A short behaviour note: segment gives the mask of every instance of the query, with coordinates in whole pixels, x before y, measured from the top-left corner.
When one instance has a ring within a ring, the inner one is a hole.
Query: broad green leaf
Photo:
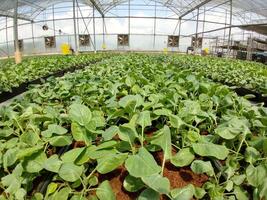
[[[3,138],[8,137],[13,134],[14,130],[10,128],[3,128],[5,129],[0,129],[0,138],[5,137]]]
[[[17,159],[17,154],[19,150],[16,148],[12,148],[14,149],[8,149],[3,156],[3,166],[6,170],[7,168],[8,167],[12,165],[15,164],[15,163]]]
[[[68,200],[68,198],[71,192],[71,188],[67,187],[62,188],[59,192],[56,193],[53,199],[56,200],[58,199],[63,200]]]
[[[229,151],[225,146],[221,145],[219,145],[211,143],[194,143],[192,146],[195,153],[201,156],[207,156],[214,157],[220,160],[225,160],[229,153]]]
[[[92,114],[92,122],[93,120],[96,126],[97,127],[101,127],[105,126],[106,122],[105,123],[104,113],[101,111],[93,111]]]
[[[234,116],[235,117],[230,117],[227,121],[221,124],[215,129],[215,133],[219,135],[221,137],[228,140],[232,140],[233,139],[240,134],[249,132],[249,128],[248,127],[249,123],[248,123],[247,119],[240,119]]]
[[[15,192],[15,194],[16,200],[24,200],[27,193],[25,190],[26,189],[21,188]]]
[[[236,197],[237,200],[248,200],[249,199],[245,191],[241,188],[237,186],[234,188],[234,193]]]
[[[259,194],[260,198],[265,199],[263,198],[267,199],[267,178],[266,176],[263,182],[262,182],[258,189],[259,189]]]
[[[18,138],[16,137],[9,139],[5,144],[5,148],[8,149],[15,148],[13,147],[17,146],[18,142]]]
[[[211,161],[208,161],[196,160],[192,162],[191,167],[190,167],[193,172],[197,174],[201,174],[205,173],[209,175],[210,176],[212,176],[214,173],[213,167],[212,166],[210,162]]]
[[[44,163],[47,159],[46,154],[41,150],[37,152],[31,155],[32,156],[25,157],[23,161],[22,160],[22,165],[25,170],[26,171],[30,173],[36,173],[42,170],[44,165]]]
[[[82,165],[89,161],[90,161],[90,157],[89,156],[90,152],[90,148],[85,148],[75,161],[75,164],[80,165]]]
[[[52,182],[47,186],[46,195],[45,194],[46,198],[51,194],[52,194],[57,190],[58,186],[58,185],[59,184]]]
[[[162,176],[158,174],[153,174],[153,175],[145,177],[142,177],[142,181],[152,189],[162,194],[168,194],[170,191],[170,183],[167,177],[162,177]]]
[[[178,188],[174,189],[171,191],[171,195],[173,199],[174,200],[191,200],[193,198],[194,192],[194,186],[190,184],[189,185],[182,188]]]
[[[143,100],[141,96],[139,95],[128,95],[120,99],[119,104],[121,107],[125,108],[131,104],[134,104],[134,108],[135,107],[139,106],[143,104]]]
[[[194,195],[197,199],[201,199],[205,196],[206,192],[203,188],[198,187],[194,187]]]
[[[149,188],[145,190],[144,190],[139,196],[137,200],[160,200],[160,194],[157,192]]]
[[[70,106],[69,115],[72,121],[76,122],[82,126],[86,126],[91,120],[92,116],[92,114],[90,110],[87,106],[80,104],[75,103]]]
[[[47,170],[53,172],[58,173],[60,168],[62,164],[62,162],[58,157],[58,155],[53,155],[47,159],[44,163],[43,167]]]
[[[59,135],[63,135],[67,133],[68,131],[67,129],[63,128],[63,127],[56,124],[51,124],[49,125],[47,130],[42,132],[42,135],[45,137],[50,137],[54,134]]]
[[[159,173],[161,170],[160,166],[158,166],[152,155],[144,148],[140,148],[138,153],[134,155],[128,156],[128,157],[125,163],[125,167],[126,167],[130,175],[131,175],[138,178],[139,177],[143,177],[150,176],[154,174]]]
[[[157,135],[156,138],[151,141],[151,144],[153,144],[157,145],[161,147],[164,153],[164,156],[166,160],[171,158],[172,154],[172,152],[171,147],[172,149],[171,141],[171,137],[170,130],[168,126],[164,126],[163,129],[160,130]]]
[[[10,174],[6,176],[5,175],[2,179],[1,177],[1,182],[3,185],[3,186],[7,187],[5,191],[8,193],[14,194],[21,186],[21,183],[18,177],[17,178],[14,174]]]
[[[43,147],[39,146],[34,147],[27,148],[20,150],[18,154],[17,155],[18,159],[23,159],[25,157],[31,156],[33,154],[41,150]]]
[[[75,195],[73,195],[70,200],[88,200],[87,198],[82,196],[82,194],[78,194],[80,195],[77,194]],[[99,200],[97,198],[94,200]],[[93,200],[94,199],[89,199],[89,200]],[[91,198],[91,196],[89,197]]]
[[[38,142],[39,140],[40,142],[40,138],[37,132],[33,131],[28,131],[24,133],[23,133],[20,138],[21,142],[25,143],[32,146],[36,145]]]
[[[35,193],[33,196],[33,199],[31,200],[43,200],[44,199],[43,194],[39,193]]]
[[[98,145],[96,149],[99,150],[103,149],[107,149],[115,147],[117,144],[117,142],[113,140],[112,141],[108,141],[104,142],[99,145]]]
[[[65,153],[61,156],[61,160],[66,163],[67,162],[69,162],[74,163],[75,161],[80,155],[84,150],[86,148],[76,148],[71,150],[70,150]]]
[[[83,171],[83,166],[78,166],[72,163],[63,163],[60,168],[58,173],[60,177],[66,181],[70,182],[74,182],[79,179]]]
[[[183,148],[185,149],[181,149],[176,155],[171,158],[171,163],[176,166],[178,167],[182,167],[187,166],[192,163],[192,162],[195,158],[195,157],[191,149],[189,148]]]
[[[129,192],[136,192],[145,186],[144,185],[144,184],[140,178],[136,178],[130,175],[126,176],[126,177],[123,182],[123,185],[124,189],[128,191]]]
[[[228,180],[225,185],[225,190],[229,192],[233,190],[234,183],[232,182],[234,181]]]
[[[236,185],[241,185],[244,181],[246,179],[246,175],[242,174],[243,175],[236,175],[231,178],[231,179],[234,183]]]
[[[247,180],[249,184],[255,187],[258,187],[263,181],[264,179],[262,178],[267,176],[267,170],[265,166],[264,165],[260,165],[256,167],[252,166],[254,165],[249,165],[246,170]]]
[[[154,114],[160,116],[168,116],[172,114],[171,110],[169,110],[165,108],[161,109],[158,109],[153,111]]]
[[[137,124],[140,125],[143,129],[148,126],[151,126],[151,122],[150,113],[149,111],[142,111],[139,115],[137,120]]]
[[[94,186],[98,185],[98,178],[96,176],[92,176],[88,181],[88,182],[90,186]]]
[[[98,164],[96,168],[99,173],[104,174],[108,173],[114,170],[118,167],[123,164],[128,155],[129,154],[126,153],[122,154],[112,154],[101,158],[97,160]]]
[[[112,126],[107,129],[105,131],[102,135],[102,137],[103,137],[105,141],[111,140],[117,133],[118,135],[119,129],[117,126]]]
[[[72,143],[72,137],[70,136],[55,136],[50,139],[49,140],[50,144],[53,146],[57,147],[61,147],[69,145]]]
[[[92,140],[92,136],[85,128],[80,126],[78,123],[74,122],[71,125],[72,137],[73,135],[74,140],[79,141],[84,141],[87,146],[91,145]]]
[[[114,192],[113,192],[111,187],[109,183],[109,181],[105,180],[107,181],[102,182],[98,188],[97,187],[96,194],[99,199],[100,200],[116,200],[116,198]]]
[[[134,126],[133,126],[129,124],[124,124],[119,127],[119,138],[124,141],[130,142],[132,145],[134,142],[135,138],[139,137],[138,136]]]
[[[251,164],[255,163],[260,157],[260,154],[255,148],[251,147],[247,147],[245,153],[245,158],[246,162],[250,163]]]
[[[179,129],[184,123],[184,122],[179,116],[175,115],[171,114],[173,115],[169,115],[170,123],[172,127],[177,128]]]

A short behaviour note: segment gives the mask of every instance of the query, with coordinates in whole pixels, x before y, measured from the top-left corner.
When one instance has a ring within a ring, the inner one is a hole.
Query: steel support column
[[[203,22],[202,33],[202,38],[204,38],[205,25],[206,13],[206,7],[204,6],[203,18]]]
[[[93,30],[94,44],[94,51],[96,54],[97,49],[96,51],[96,39],[95,26],[95,7],[93,4]]]
[[[130,38],[130,32],[131,34],[130,28],[131,22],[130,18],[131,19],[130,5],[130,0],[128,2],[128,33]]]
[[[199,18],[199,8],[197,8],[197,16],[196,27],[195,42],[195,47],[193,47],[194,49],[194,53],[196,53],[196,51],[198,48],[198,28],[199,22],[198,24]]]
[[[105,50],[106,49],[105,38],[105,19],[103,15],[102,20],[102,41],[103,45],[102,43],[102,49]]]
[[[8,30],[7,25],[8,21],[6,16],[6,45],[8,57],[9,57],[9,51],[8,38]]]
[[[156,34],[156,23],[157,11],[156,7],[157,9],[157,3],[155,0],[154,12],[154,16],[155,16],[154,20],[154,24],[153,33],[154,31],[153,36],[153,50],[155,50],[155,46]]]
[[[55,30],[56,32],[55,27],[55,21],[54,8],[54,4],[52,7],[52,11],[53,25],[53,31],[55,37],[56,35],[56,33]]]
[[[77,27],[78,37],[80,33],[79,18],[79,9],[77,9],[78,8],[79,8],[78,0],[76,0],[76,5],[77,5],[76,10],[76,12],[77,16],[76,14],[77,22]],[[80,44],[81,43],[77,42],[77,52],[81,51],[80,50]]]
[[[79,52],[78,51],[77,36],[77,32],[76,21],[76,12],[74,11],[76,11],[75,7],[76,9],[76,4],[75,0],[73,0],[73,16],[74,30],[74,49],[76,56]]]
[[[31,22],[31,30],[32,38],[33,48],[35,52],[35,46],[34,33],[33,26],[33,22]]]
[[[231,38],[232,24],[232,0],[230,0],[230,23],[229,32],[228,39],[227,50],[228,58],[230,56],[230,52]]]
[[[19,48],[18,33],[18,0],[16,0],[15,3],[14,13],[13,22],[14,39],[14,43],[15,55],[15,63],[17,64],[21,63],[22,59],[22,56]]]
[[[225,26],[223,38],[223,46],[226,40],[226,29],[227,23],[227,19],[228,13],[226,8],[225,13]]]

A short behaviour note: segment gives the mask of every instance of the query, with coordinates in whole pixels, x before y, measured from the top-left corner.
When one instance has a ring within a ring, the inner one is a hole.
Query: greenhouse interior
[[[267,200],[267,0],[45,0],[0,0],[0,200],[217,200]]]

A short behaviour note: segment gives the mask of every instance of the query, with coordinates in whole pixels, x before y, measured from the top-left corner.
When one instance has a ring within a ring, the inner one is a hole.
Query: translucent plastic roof
[[[251,13],[255,14],[251,18],[259,19],[264,18],[266,19],[267,15],[267,0],[233,0],[233,14],[238,17],[243,18],[246,13]],[[34,19],[41,11],[50,6],[54,4],[65,2],[69,2],[73,0],[19,0],[19,13],[21,18],[23,17],[25,18]],[[166,6],[172,10],[179,15],[181,15],[204,2],[208,2],[205,6],[210,6],[219,4],[223,4],[226,0],[210,0],[212,1],[204,0],[154,0]],[[96,5],[105,13],[114,6],[129,0],[78,0],[79,2],[85,4],[92,6],[92,3]],[[15,5],[16,0],[0,0],[0,16],[11,16],[12,18],[13,9]],[[229,9],[229,0],[228,3],[224,5],[226,9]]]

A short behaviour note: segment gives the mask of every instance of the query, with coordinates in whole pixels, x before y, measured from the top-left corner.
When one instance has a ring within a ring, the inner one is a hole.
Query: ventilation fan
[[[191,46],[197,48],[201,48],[202,47],[202,43],[203,39],[202,37],[198,37],[196,40],[196,37],[192,37]]]
[[[203,38],[202,37],[198,37],[198,47],[201,48],[202,46]]]
[[[129,46],[129,35],[125,34],[122,34],[118,35],[118,46]]]
[[[90,35],[79,35],[79,42],[80,46],[90,46]]]
[[[53,36],[49,36],[51,37],[47,37],[43,38],[45,39],[45,47],[48,48],[55,48],[56,46],[55,37]]]
[[[168,47],[178,47],[179,43],[179,36],[175,36],[171,35],[172,36],[168,36]]]
[[[46,24],[42,26],[42,29],[45,31],[47,31],[49,28],[47,24]]]

